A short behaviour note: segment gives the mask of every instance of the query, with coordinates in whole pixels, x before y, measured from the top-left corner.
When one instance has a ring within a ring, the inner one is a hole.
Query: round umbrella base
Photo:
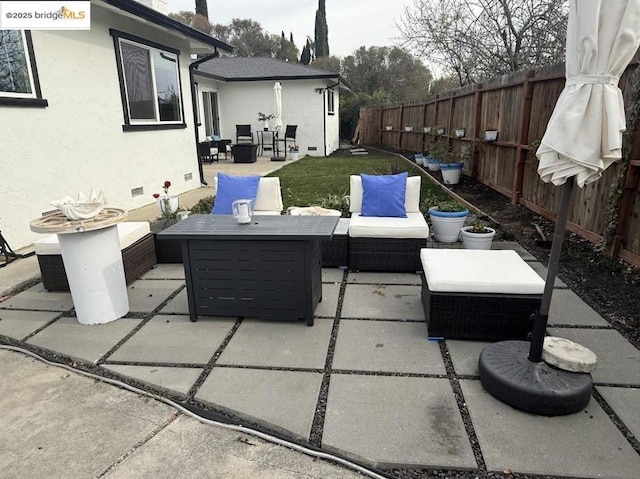
[[[532,362],[527,359],[531,343],[524,341],[503,341],[486,346],[480,356],[478,365],[481,383],[488,392],[498,399],[516,408],[541,415],[552,416],[571,414],[584,409],[589,401],[593,385],[591,375],[587,373],[576,373],[557,369],[543,362],[538,363]]]

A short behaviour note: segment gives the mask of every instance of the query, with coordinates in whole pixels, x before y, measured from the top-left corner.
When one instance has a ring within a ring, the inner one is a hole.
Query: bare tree
[[[414,0],[413,5],[406,8],[397,26],[400,31],[399,40],[416,55],[439,66],[445,73],[453,75],[461,86],[481,79],[564,60],[564,51],[568,10],[568,0]]]

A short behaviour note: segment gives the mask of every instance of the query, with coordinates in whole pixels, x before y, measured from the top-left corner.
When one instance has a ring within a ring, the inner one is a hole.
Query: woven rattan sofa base
[[[348,267],[349,261],[349,237],[346,235],[334,235],[331,240],[322,240],[321,243],[322,267]]]
[[[447,339],[460,339],[490,341],[497,341],[514,339],[525,340],[531,331],[533,322],[531,316],[540,306],[542,295],[503,294],[439,292],[430,291],[423,274],[421,295],[429,337],[441,337]]]
[[[126,283],[129,284],[134,281],[156,264],[156,257],[154,239],[153,234],[148,234],[122,251],[122,254]],[[52,291],[69,291],[69,285],[67,279],[66,273],[61,255],[37,255],[42,277],[43,285],[45,289]]]
[[[426,247],[426,238],[420,239],[407,238],[405,239],[383,238],[349,237],[349,269],[361,271],[400,272],[415,272],[423,270],[420,258],[420,249]]]

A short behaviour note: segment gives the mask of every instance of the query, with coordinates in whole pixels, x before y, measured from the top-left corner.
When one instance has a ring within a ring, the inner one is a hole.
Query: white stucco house
[[[281,83],[283,133],[287,125],[297,125],[296,140],[300,153],[313,156],[327,156],[339,147],[339,90],[350,88],[337,73],[320,70],[303,65],[270,58],[246,57],[220,57],[203,60],[193,66],[194,80],[198,97],[198,137],[203,139],[214,134],[226,139],[235,140],[236,124],[251,124],[255,142],[258,130],[263,130],[263,123],[258,120],[258,113],[274,114],[274,82]]]
[[[51,201],[94,189],[104,191],[108,206],[132,209],[154,202],[153,193],[160,192],[165,179],[172,182],[170,193],[177,194],[199,187],[201,178],[196,145],[197,139],[189,67],[192,53],[213,54],[216,50],[231,51],[231,46],[180,23],[153,9],[134,1],[122,0],[90,0],[91,30],[0,30],[0,169],[2,176],[0,199],[0,231],[14,250],[26,246],[41,236],[30,231],[28,222],[53,209]]]

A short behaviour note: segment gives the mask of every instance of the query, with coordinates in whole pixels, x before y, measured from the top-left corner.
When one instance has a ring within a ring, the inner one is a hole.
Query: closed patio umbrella
[[[274,128],[277,132],[281,131],[283,126],[282,119],[282,87],[280,82],[275,82],[274,88],[274,109],[275,123]]]
[[[492,395],[513,406],[540,414],[554,415],[571,413],[582,409],[588,402],[592,386],[591,374],[578,374],[551,368],[541,361],[544,338],[552,293],[564,235],[570,199],[574,183],[581,187],[600,178],[604,170],[621,158],[622,144],[622,133],[625,129],[625,116],[622,94],[618,86],[619,79],[640,45],[640,0],[571,0],[567,33],[566,56],[566,85],[558,100],[536,155],[539,159],[538,173],[543,181],[563,186],[561,203],[557,218],[545,287],[540,310],[535,316],[531,343],[511,341],[493,344],[483,350],[479,363],[481,382]]]

